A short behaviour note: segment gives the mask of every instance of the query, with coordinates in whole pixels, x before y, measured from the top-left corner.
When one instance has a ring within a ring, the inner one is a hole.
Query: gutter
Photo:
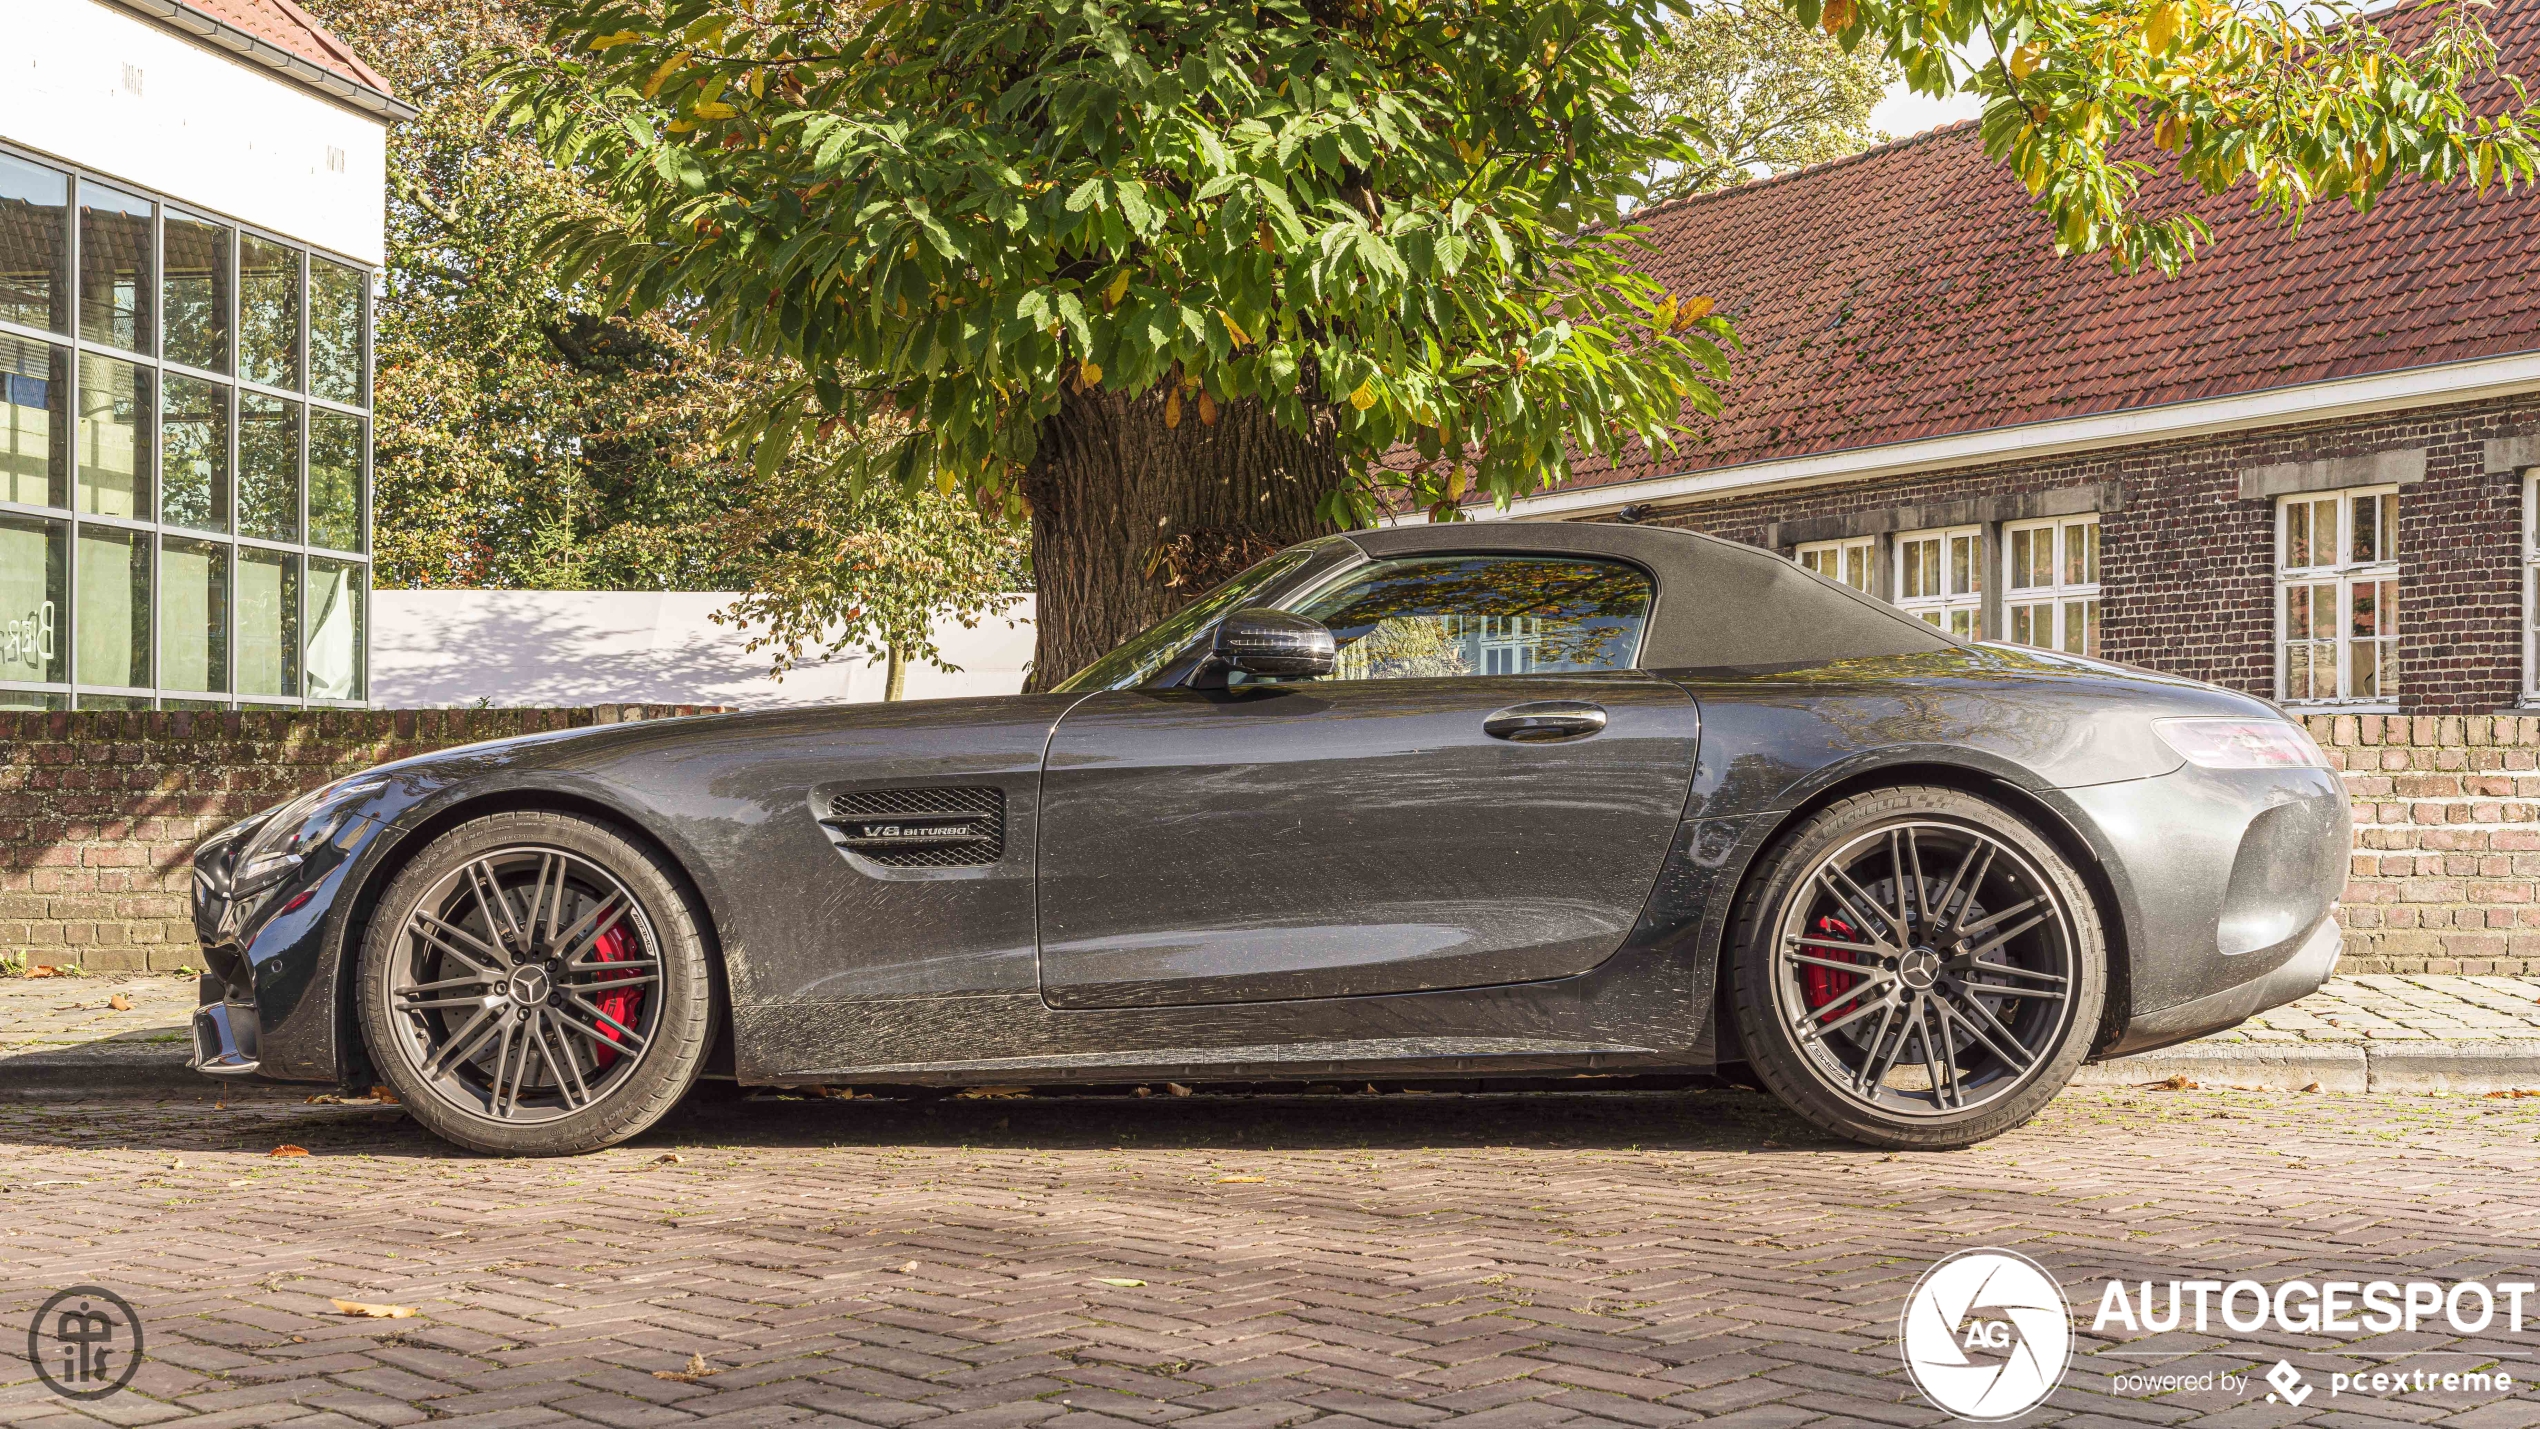
[[[1949,469],[2381,412],[2459,403],[2540,391],[2540,351],[2283,387],[2220,398],[2192,400],[1867,447],[1551,492],[1520,498],[1504,509],[1486,504],[1465,509],[1468,520],[1572,519],[1610,514],[1627,505],[1693,501]],[[1423,524],[1425,515],[1392,518],[1383,524]]]
[[[294,81],[386,123],[414,119],[420,109],[376,88],[357,82],[207,14],[179,0],[103,0],[109,4],[134,13],[251,63],[277,72]]]

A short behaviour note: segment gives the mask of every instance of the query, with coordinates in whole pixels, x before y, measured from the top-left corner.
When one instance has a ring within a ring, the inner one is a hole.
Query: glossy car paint
[[[555,805],[606,817],[650,840],[689,882],[715,930],[730,1004],[731,1071],[749,1083],[1291,1077],[1697,1067],[1731,1055],[1713,1016],[1719,955],[1742,876],[1774,836],[1817,801],[1881,782],[1944,780],[1987,793],[2061,840],[2100,892],[2116,968],[2103,1054],[2198,1034],[2315,987],[2332,957],[2348,827],[2343,789],[2328,770],[2209,771],[2184,764],[2151,730],[2164,715],[2278,718],[2264,703],[2207,686],[2052,654],[1955,642],[1763,552],[1679,533],[1603,525],[1488,525],[1331,537],[1262,603],[1283,604],[1357,561],[1446,550],[1552,550],[1632,560],[1658,585],[1639,673],[1588,678],[1614,725],[1569,747],[1575,765],[1503,763],[1474,732],[1498,695],[1422,705],[1402,689],[1308,687],[1320,713],[1404,702],[1404,721],[1445,720],[1435,737],[1366,726],[1344,741],[1290,738],[1269,706],[1160,690],[853,706],[636,724],[471,746],[393,765],[335,809],[329,842],[289,878],[233,909],[221,899],[222,860],[253,825],[219,836],[199,854],[198,924],[227,999],[256,1013],[265,1076],[316,1081],[363,1074],[344,993],[370,905],[404,859],[451,823],[500,807]],[[985,785],[1007,801],[1003,857],[975,869],[888,869],[845,849],[819,818],[843,791]],[[1514,868],[1532,922],[1509,929],[1480,907],[1420,916],[1409,870],[1432,872],[1465,898],[1491,898],[1485,870]],[[1278,927],[1375,929],[1360,945],[1306,938],[1244,963],[1236,937],[1250,918]],[[1138,710],[1165,710],[1170,739],[1123,733]],[[1428,951],[1395,935],[1422,916],[1446,932]],[[1584,890],[1570,907],[1542,911],[1560,875]],[[1250,753],[1216,729],[1261,730]],[[1509,680],[1536,693],[1569,676]],[[1300,871],[1343,875],[1318,892]]]

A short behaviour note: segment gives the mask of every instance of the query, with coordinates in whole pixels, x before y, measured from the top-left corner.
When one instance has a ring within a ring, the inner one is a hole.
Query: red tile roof
[[[1640,217],[1660,250],[1647,265],[1677,293],[1712,295],[1743,338],[1719,418],[1695,422],[1702,439],[1655,459],[1637,445],[1616,463],[1582,459],[1573,486],[1590,486],[1894,443],[2540,349],[2540,187],[2490,194],[2397,181],[2371,214],[2321,203],[2297,233],[2249,212],[2248,186],[2215,198],[2166,173],[2143,186],[2147,212],[2190,207],[2212,225],[2214,240],[2179,278],[2113,274],[2103,257],[2056,258],[2050,229],[2013,176],[1984,155],[1975,124],[1967,122],[1804,171],[1650,209]],[[2490,18],[2508,71],[2540,71],[2540,0],[2507,0]]]
[[[344,43],[291,0],[179,0],[187,8],[264,41],[349,80],[382,93],[391,93],[389,83],[370,68]]]

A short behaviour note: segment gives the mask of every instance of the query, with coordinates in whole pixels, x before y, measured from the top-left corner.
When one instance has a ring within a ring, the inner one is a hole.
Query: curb
[[[63,1099],[90,1095],[192,1095],[227,1090],[218,1080],[191,1071],[185,1056],[166,1053],[47,1051],[0,1057],[0,1100],[39,1098]]]
[[[2377,1043],[2192,1043],[2082,1067],[2072,1083],[2077,1086],[2138,1086],[2179,1077],[2195,1082],[2239,1089],[2299,1091],[2316,1084],[2322,1092],[2360,1093],[2472,1094],[2540,1088],[2540,1040],[2424,1041]]]

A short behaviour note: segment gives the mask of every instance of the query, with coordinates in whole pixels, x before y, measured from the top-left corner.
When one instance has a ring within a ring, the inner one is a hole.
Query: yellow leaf
[[[1827,34],[1834,35],[1850,26],[1855,18],[1856,8],[1853,0],[1828,0],[1821,13],[1821,28]]]
[[[2148,47],[2156,53],[2166,53],[2175,46],[2185,27],[2186,15],[2183,5],[2176,3],[2161,3],[2153,6],[2147,17],[2145,35]]]
[[[1166,401],[1164,419],[1168,429],[1178,428],[1182,415],[1182,401],[1181,392],[1177,389],[1169,393]]]
[[[2009,60],[2009,68],[2015,79],[2025,79],[2042,65],[2046,49],[2042,42],[2033,41],[2014,50]]]
[[[1103,375],[1103,369],[1096,363],[1088,361],[1081,364],[1082,381],[1090,386],[1100,385]]]
[[[643,97],[649,99],[655,96],[672,75],[692,58],[691,52],[682,52],[665,61],[654,73],[643,88]]]
[[[1665,332],[1673,328],[1678,312],[1678,302],[1671,294],[1659,306],[1652,316],[1651,322],[1652,330],[1658,332]]]
[[[936,483],[940,494],[950,496],[956,488],[957,482],[957,475],[952,470],[944,470],[938,474]]]
[[[130,1010],[132,1006],[131,1000],[124,995],[119,993],[111,996],[108,1003],[110,1009],[119,1011]]]
[[[692,112],[698,119],[717,120],[734,118],[738,111],[731,104],[719,102],[697,104],[693,107]]]
[[[1452,471],[1445,489],[1445,497],[1451,502],[1460,502],[1465,494],[1468,487],[1467,472],[1460,465]]]
[[[331,1303],[338,1313],[349,1316],[373,1318],[412,1318],[418,1314],[417,1309],[408,1306],[357,1302],[334,1298]]]
[[[603,52],[612,48],[639,40],[642,36],[636,31],[626,30],[595,38],[589,46],[595,52]]]
[[[1129,1288],[1142,1287],[1147,1283],[1139,1279],[1107,1277],[1098,1278],[1098,1283],[1116,1287]]]
[[[1116,276],[1105,292],[1105,302],[1107,307],[1116,308],[1124,298],[1130,282],[1129,272],[1124,267]]]
[[[1265,1183],[1266,1178],[1253,1175],[1230,1175],[1216,1178],[1216,1184],[1261,1184]]]
[[[1203,425],[1214,426],[1218,419],[1218,409],[1212,395],[1204,391],[1199,394],[1197,401],[1198,412]]]
[[[1239,346],[1247,343],[1251,340],[1230,314],[1221,310],[1219,315],[1232,341]]]
[[[305,1157],[310,1154],[305,1148],[291,1144],[283,1144],[275,1147],[268,1153],[269,1157],[286,1158]]]
[[[1379,399],[1371,379],[1363,383],[1350,394],[1349,401],[1355,409],[1363,412],[1372,408]]]
[[[1712,298],[1705,296],[1697,296],[1683,300],[1679,306],[1675,326],[1678,331],[1686,329],[1711,313],[1715,304]]]

